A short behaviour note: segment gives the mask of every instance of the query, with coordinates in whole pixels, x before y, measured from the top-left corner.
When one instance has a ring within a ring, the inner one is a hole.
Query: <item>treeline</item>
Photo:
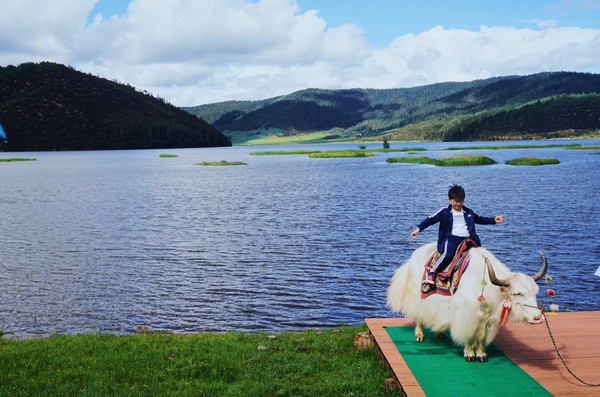
[[[586,95],[566,95],[551,97],[514,107],[504,107],[467,116],[454,118],[439,130],[443,141],[520,139],[560,137],[587,131],[600,130],[600,94],[588,94]]]
[[[166,102],[147,93],[139,92],[133,87],[80,72],[60,64],[41,62],[0,68],[0,121],[8,136],[8,142],[1,148],[6,151],[79,150],[137,149],[191,147],[231,146],[230,140],[210,124]]]
[[[256,101],[234,101],[184,108],[189,112],[209,121],[226,134],[234,135],[242,140],[245,132],[249,137],[259,131],[277,132],[281,135],[299,134],[320,131],[342,138],[363,137],[384,137],[391,139],[463,140],[468,139],[482,139],[482,134],[472,130],[468,133],[457,132],[456,125],[464,125],[461,130],[466,131],[467,116],[489,117],[481,112],[496,111],[503,112],[502,131],[487,130],[486,139],[512,132],[519,133],[520,121],[510,124],[517,116],[508,114],[526,104],[539,100],[537,113],[561,112],[560,106],[567,103],[559,100],[554,104],[548,99],[568,95],[583,95],[579,100],[579,107],[587,108],[586,102],[593,99],[585,94],[600,94],[600,74],[561,72],[550,72],[525,76],[506,76],[461,83],[451,82],[404,89],[363,89],[331,90],[309,89],[278,97]],[[530,126],[531,131],[544,132],[581,129],[576,117],[535,117],[535,125]],[[590,118],[583,129],[600,129],[600,122]],[[561,124],[553,124],[555,119],[561,119]]]

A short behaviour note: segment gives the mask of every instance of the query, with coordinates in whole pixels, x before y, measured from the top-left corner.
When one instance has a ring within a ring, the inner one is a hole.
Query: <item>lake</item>
[[[600,263],[600,159],[599,150],[570,150],[563,148],[445,151],[449,147],[490,146],[499,143],[392,143],[392,147],[420,147],[429,149],[416,156],[445,157],[461,154],[483,154],[496,160],[498,165],[467,167],[438,167],[426,165],[388,164],[384,159],[406,154],[385,152],[370,158],[312,159],[305,155],[257,156],[249,153],[264,150],[294,150],[305,146],[70,152],[0,153],[0,157],[29,157],[38,161],[0,163],[2,246],[0,270],[0,331],[12,338],[83,333],[132,333],[139,326],[181,333],[215,330],[270,331],[313,329],[360,323],[367,317],[394,316],[385,306],[386,289],[395,269],[403,263],[418,246],[437,240],[437,226],[427,229],[414,240],[408,236],[418,222],[447,204],[448,185],[461,184],[467,191],[466,205],[485,216],[506,215],[505,224],[477,226],[483,245],[514,270],[532,274],[540,268],[539,250],[546,254],[556,296],[552,299],[565,311],[600,310],[600,277],[593,276]],[[519,157],[558,158],[561,164],[535,167],[508,166],[503,161]],[[579,143],[600,146],[600,140],[573,141],[502,142],[502,145]],[[246,162],[247,166],[203,167],[194,163],[221,160]],[[310,146],[319,150],[358,149],[358,144],[332,145]],[[551,302],[544,295],[547,285],[542,280],[540,298],[547,304]],[[177,158],[160,158],[159,154],[177,154]],[[381,142],[368,147],[380,148]]]

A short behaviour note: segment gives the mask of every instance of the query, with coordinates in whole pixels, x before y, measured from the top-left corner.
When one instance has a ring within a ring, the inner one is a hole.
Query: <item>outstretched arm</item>
[[[503,223],[505,219],[504,215],[501,215],[493,217],[486,217],[480,216],[477,214],[475,214],[475,223],[478,224],[492,224]]]
[[[428,227],[439,222],[440,222],[442,212],[446,208],[442,208],[436,213],[424,219],[422,222],[417,225],[416,229],[411,232],[410,237],[415,238],[420,232],[424,230]]]

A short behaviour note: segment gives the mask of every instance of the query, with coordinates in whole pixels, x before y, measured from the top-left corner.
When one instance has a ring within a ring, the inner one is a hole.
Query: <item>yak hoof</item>
[[[466,356],[465,359],[468,362],[475,362],[475,357],[471,356]]]
[[[481,357],[477,357],[477,360],[480,362],[488,362],[488,357],[486,356],[479,356]]]

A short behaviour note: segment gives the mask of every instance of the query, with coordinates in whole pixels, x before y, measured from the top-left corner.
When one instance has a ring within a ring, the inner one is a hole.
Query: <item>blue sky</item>
[[[0,18],[0,66],[46,60],[70,65],[80,70],[128,84],[162,97],[179,107],[229,100],[263,99],[307,88],[401,88],[447,81],[465,81],[502,75],[519,75],[561,70],[600,73],[600,0],[506,0],[500,1],[362,0],[111,0],[24,0],[4,6]]]
[[[480,1],[471,0],[297,0],[300,11],[319,10],[318,15],[325,19],[329,27],[351,23],[361,27],[368,42],[379,48],[386,46],[398,36],[406,34],[418,34],[439,25],[449,29],[459,29],[478,30],[481,25],[492,26],[511,26],[525,28],[534,27],[545,22],[559,26],[577,26],[583,28],[600,28],[600,1],[559,1],[525,0]],[[106,17],[125,14],[129,0],[99,0],[90,15],[101,13]]]
[[[317,8],[321,16],[333,26],[345,23],[353,23],[362,27],[369,42],[378,47],[387,45],[399,35],[421,33],[439,25],[447,29],[458,29],[477,30],[482,26],[511,26],[523,28],[532,27],[543,21],[565,26],[573,24],[580,27],[600,27],[600,2],[582,1],[504,0],[500,1],[472,0],[372,0],[368,1],[352,0],[327,1],[323,0],[306,0],[298,2],[303,9]]]

